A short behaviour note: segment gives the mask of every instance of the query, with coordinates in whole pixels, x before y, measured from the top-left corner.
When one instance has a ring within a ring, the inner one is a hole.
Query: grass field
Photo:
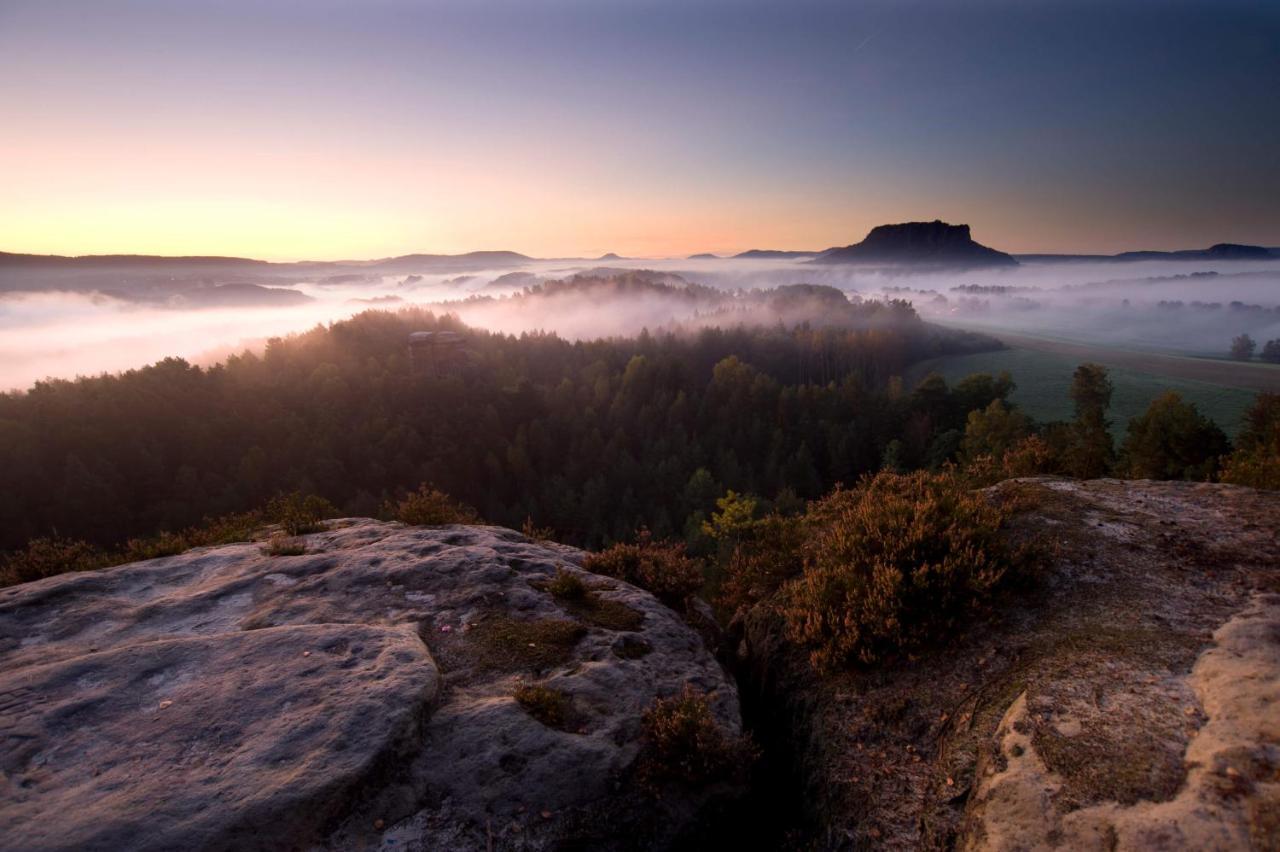
[[[917,365],[903,378],[908,389],[930,372],[940,373],[950,385],[972,373],[995,373],[1008,370],[1017,386],[1010,398],[1037,421],[1066,420],[1074,416],[1069,391],[1073,371],[1084,358],[1019,348],[1000,351],[934,359]],[[1214,421],[1232,438],[1237,434],[1245,411],[1256,397],[1253,391],[1198,381],[1161,375],[1108,365],[1114,391],[1111,410],[1112,430],[1117,439],[1123,438],[1129,419],[1144,412],[1153,399],[1167,390],[1176,391]],[[1097,362],[1106,364],[1106,358],[1095,358]]]

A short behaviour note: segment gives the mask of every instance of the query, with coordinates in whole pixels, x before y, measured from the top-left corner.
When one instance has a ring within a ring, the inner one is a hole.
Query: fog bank
[[[698,322],[737,321],[731,317],[706,320],[706,301],[678,291],[687,286],[743,291],[803,283],[831,286],[859,298],[900,298],[912,302],[923,318],[970,329],[1057,337],[1066,340],[1189,355],[1223,356],[1233,336],[1246,332],[1260,342],[1280,337],[1280,261],[1026,262],[1012,269],[957,271],[818,265],[795,259],[700,259],[696,260],[610,260],[605,268],[596,262],[538,261],[462,271],[317,275],[305,280],[281,280],[280,275],[241,270],[223,280],[211,273],[196,291],[139,300],[125,291],[70,292],[35,271],[0,294],[0,389],[23,389],[38,380],[122,371],[172,356],[209,364],[243,348],[260,348],[267,338],[303,330],[366,310],[418,305],[455,313],[468,324],[511,333],[541,329],[575,339],[632,334],[642,329]],[[618,289],[586,299],[505,299],[535,284],[589,272],[606,278],[613,272],[643,269],[663,273],[674,294],[660,297]]]

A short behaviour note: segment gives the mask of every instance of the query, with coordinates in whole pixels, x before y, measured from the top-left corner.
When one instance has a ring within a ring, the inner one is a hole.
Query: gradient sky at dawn
[[[276,259],[364,257],[505,248],[540,256],[667,255],[758,247],[814,249],[857,241],[877,223],[931,218],[970,223],[981,242],[1011,251],[1098,251],[1198,247],[1225,240],[1280,246],[1280,2],[885,2],[881,3],[619,2],[337,2],[333,0],[0,2],[0,250],[45,253],[232,254]]]

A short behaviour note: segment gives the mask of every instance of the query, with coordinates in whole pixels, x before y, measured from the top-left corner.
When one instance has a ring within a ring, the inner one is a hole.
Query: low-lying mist
[[[40,379],[117,372],[173,356],[208,365],[244,348],[260,348],[266,340],[370,310],[416,305],[456,314],[469,325],[511,333],[541,330],[576,339],[629,335],[648,329],[809,319],[824,308],[810,304],[793,314],[756,312],[749,295],[753,291],[803,283],[835,288],[855,299],[903,299],[911,302],[924,319],[976,330],[1045,336],[1110,346],[1221,357],[1235,336],[1246,332],[1260,343],[1280,336],[1280,261],[1110,261],[1026,262],[1012,269],[958,271],[818,265],[792,259],[701,259],[693,260],[615,260],[602,268],[598,262],[540,261],[469,271],[284,275],[278,270],[238,269],[224,277],[205,270],[197,286],[174,295],[163,289],[97,286],[93,291],[61,289],[65,284],[32,271],[8,280],[0,299],[0,389],[23,389]],[[563,288],[550,283],[578,276],[600,279],[590,288]],[[627,272],[651,269],[644,280],[662,287],[631,286]]]

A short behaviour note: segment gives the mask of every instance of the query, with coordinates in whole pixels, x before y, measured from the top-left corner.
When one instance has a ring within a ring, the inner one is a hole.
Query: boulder
[[[347,518],[304,538],[304,554],[271,556],[257,543],[226,545],[93,572],[64,575],[0,590],[0,847],[19,849],[541,849],[577,845],[601,848],[669,845],[694,823],[704,806],[734,792],[727,782],[704,789],[656,791],[634,779],[644,709],[689,683],[709,694],[717,721],[729,735],[742,730],[736,689],[693,628],[644,590],[581,571],[581,552],[490,526],[417,527]],[[553,728],[513,697],[522,685],[557,689],[567,712]],[[546,586],[558,569],[580,577],[592,591],[586,600],[556,598]]]

